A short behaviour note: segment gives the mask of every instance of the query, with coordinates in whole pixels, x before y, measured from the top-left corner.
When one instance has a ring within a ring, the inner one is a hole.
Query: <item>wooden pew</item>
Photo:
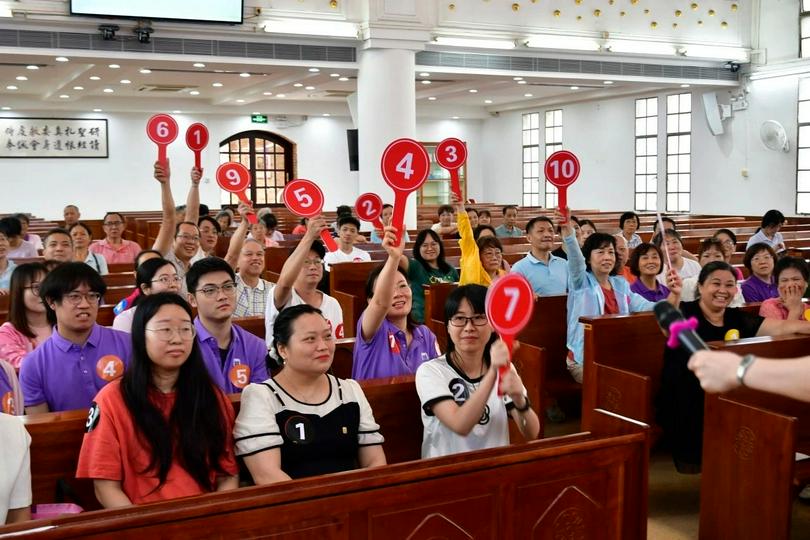
[[[794,452],[810,453],[810,404],[746,388],[740,388],[722,395],[706,395],[704,407],[704,434],[701,491],[700,538],[765,538],[777,540],[790,538],[792,506],[797,487],[802,487],[810,478],[810,462],[795,462]],[[810,336],[787,336],[774,338],[750,338],[731,343],[711,342],[709,346],[743,355],[748,353],[777,358],[789,358],[807,355],[810,350]]]
[[[120,272],[105,274],[102,278],[108,287],[129,286],[130,288],[134,288],[136,281],[135,273],[134,272]]]
[[[298,480],[277,485],[261,486],[116,510],[108,510],[8,527],[2,532],[41,527],[26,534],[30,538],[114,537],[119,538],[173,537],[196,538],[222,537],[395,539],[400,538],[593,538],[639,540],[646,538],[647,504],[647,427],[600,410],[594,414],[594,429],[590,432],[507,447]]]

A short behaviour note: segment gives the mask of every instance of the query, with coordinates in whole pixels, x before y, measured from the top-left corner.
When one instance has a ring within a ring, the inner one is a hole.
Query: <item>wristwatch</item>
[[[742,359],[737,369],[736,374],[737,380],[740,386],[746,386],[744,382],[744,378],[747,372],[750,367],[754,362],[756,358],[753,354],[746,354]]]
[[[519,412],[525,412],[529,410],[531,406],[531,403],[527,394],[523,396],[524,397],[525,403],[523,407],[517,407],[517,405],[515,405],[515,410]]]

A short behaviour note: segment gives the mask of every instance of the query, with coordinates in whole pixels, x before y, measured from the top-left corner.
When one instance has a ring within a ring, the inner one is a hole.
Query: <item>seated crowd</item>
[[[785,245],[779,230],[785,219],[778,211],[768,211],[745,253],[746,281],[730,263],[737,242],[733,232],[724,228],[702,242],[697,256],[686,251],[674,221],[666,217],[650,242],[642,241],[638,214],[622,213],[616,229],[600,232],[594,222],[560,212],[531,218],[519,229],[517,206],[504,206],[502,225],[492,228],[489,212],[465,207],[461,200],[439,208],[437,225],[418,231],[410,257],[392,225],[390,205],[370,239],[385,251],[385,259],[367,276],[365,308],[357,320],[351,379],[336,378],[330,370],[346,322],[337,300],[319,288],[330,265],[372,259],[361,247],[360,222],[345,210],[331,227],[323,217],[309,218],[296,227],[297,240],[274,283],[265,279],[265,250],[285,241],[273,213],[265,213],[249,227],[250,206],[242,204],[237,228],[230,212],[220,212],[214,220],[199,203],[200,170],[193,169],[186,207],[174,207],[169,166],[154,164],[154,176],[161,190],[162,222],[151,250],[123,238],[126,219],[115,211],[103,216],[104,238],[95,240],[75,204],[64,208],[64,228],[52,228],[41,238],[28,232],[29,218],[21,214],[0,219],[0,290],[9,296],[9,318],[0,328],[0,437],[17,448],[18,485],[0,484],[0,523],[28,519],[31,501],[29,464],[24,457],[30,438],[5,416],[89,409],[76,477],[92,479],[100,505],[110,508],[236,488],[240,485],[238,459],[243,461],[248,477],[241,481],[262,484],[387,464],[379,425],[358,380],[414,375],[423,425],[422,458],[508,445],[510,417],[526,440],[540,437],[540,422],[508,350],[485,316],[486,287],[510,271],[525,276],[537,296],[567,294],[567,358],[561,358],[576,382],[583,381],[583,317],[649,311],[657,301],[667,301],[699,319],[698,333],[705,339],[723,339],[732,328],[742,337],[810,332],[808,305],[803,302],[809,271],[805,260],[783,256]],[[687,367],[688,353],[668,349],[658,403],[661,424],[672,441],[675,464],[683,472],[699,471],[702,434],[702,389]],[[110,328],[96,322],[107,288],[103,276],[118,263],[133,263],[135,292],[123,303]],[[444,306],[445,349],[425,322],[424,284],[458,283]],[[505,238],[526,238],[528,253],[511,267],[504,258]],[[265,340],[241,328],[239,317],[264,316]],[[319,237],[331,228],[337,236],[338,251],[327,252]],[[762,302],[759,315],[750,315],[736,308],[744,302]],[[460,246],[458,270],[447,260],[446,247]],[[227,237],[227,255],[216,257],[218,238]],[[238,416],[227,394],[242,393]]]

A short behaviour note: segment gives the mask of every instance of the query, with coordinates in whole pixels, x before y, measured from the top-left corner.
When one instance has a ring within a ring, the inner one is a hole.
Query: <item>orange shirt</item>
[[[206,492],[175,459],[170,468],[166,481],[160,489],[154,490],[158,484],[157,472],[153,470],[144,473],[149,464],[151,454],[149,446],[144,444],[123,399],[119,379],[108,384],[97,394],[89,416],[79,458],[76,477],[120,481],[124,492],[133,504],[139,504],[201,494]],[[226,423],[225,428],[227,432],[225,453],[220,462],[221,467],[230,475],[236,475],[238,470],[233,450],[234,444],[232,435],[235,416],[232,406],[223,393],[217,389]],[[150,398],[163,414],[167,419],[175,403],[176,393],[164,394],[156,390],[150,390]],[[211,479],[215,479],[217,473],[211,470]]]

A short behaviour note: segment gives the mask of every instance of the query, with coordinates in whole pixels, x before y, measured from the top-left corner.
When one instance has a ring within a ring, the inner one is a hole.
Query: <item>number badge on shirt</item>
[[[739,340],[740,338],[740,334],[739,330],[735,329],[729,329],[724,336],[724,341],[732,341]]]
[[[124,363],[120,358],[114,355],[105,355],[99,359],[96,366],[96,370],[98,377],[108,382],[110,382],[122,376],[124,372]]]
[[[464,404],[468,400],[469,396],[468,388],[464,382],[459,378],[455,378],[450,381],[448,386],[451,393],[455,402],[460,406]]]
[[[13,392],[9,391],[2,396],[0,403],[0,409],[3,413],[11,415],[16,415]]]
[[[389,332],[388,334],[389,346],[392,353],[396,354],[400,354],[400,348],[399,343],[394,334]]]
[[[89,410],[88,417],[86,423],[86,433],[92,432],[97,426],[100,420],[100,409],[99,405],[95,402],[93,402]]]
[[[337,339],[341,339],[345,337],[344,329],[344,325],[342,323],[337,326],[337,327],[334,333],[334,334]]]
[[[251,371],[250,366],[242,364],[240,360],[235,359],[232,367],[229,372],[229,378],[231,383],[236,387],[242,389],[249,383]]]
[[[286,422],[284,426],[284,432],[287,438],[294,444],[309,444],[313,438],[313,429],[310,420],[303,416],[291,416]]]

